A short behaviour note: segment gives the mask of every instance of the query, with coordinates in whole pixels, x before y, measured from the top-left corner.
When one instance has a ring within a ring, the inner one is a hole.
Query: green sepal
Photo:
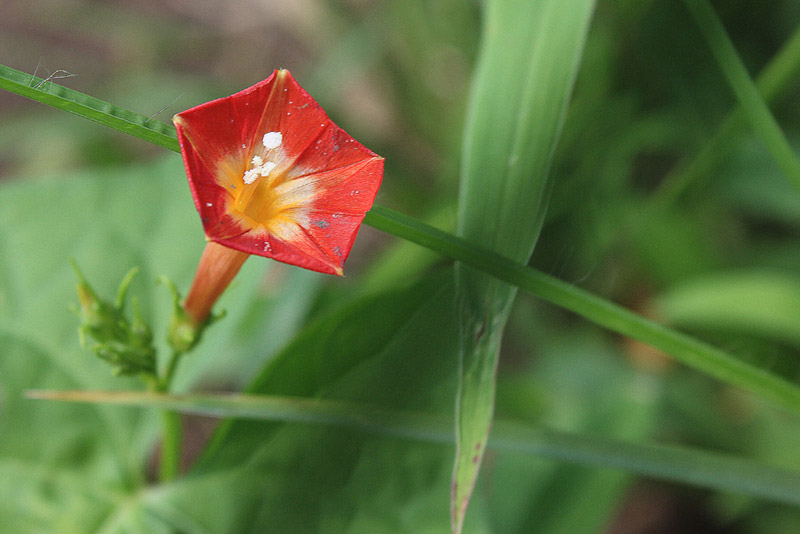
[[[200,341],[203,333],[206,327],[220,319],[226,315],[224,311],[218,314],[210,316],[206,321],[199,323],[188,314],[186,312],[181,304],[181,296],[173,282],[165,276],[160,276],[159,281],[165,284],[171,293],[173,300],[173,310],[167,334],[167,342],[175,354],[182,354],[188,352],[194,348]]]

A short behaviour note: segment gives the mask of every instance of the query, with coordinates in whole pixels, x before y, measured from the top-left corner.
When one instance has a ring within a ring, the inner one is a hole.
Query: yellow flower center
[[[261,227],[271,234],[282,239],[289,239],[300,231],[300,227],[307,226],[309,219],[307,206],[317,192],[316,180],[310,177],[289,179],[284,168],[280,165],[281,155],[278,150],[282,142],[281,132],[269,132],[263,137],[264,156],[256,155],[252,157],[249,168],[242,174],[233,174],[228,185],[228,190],[234,198],[229,207],[236,213],[241,215],[247,225],[253,227]]]

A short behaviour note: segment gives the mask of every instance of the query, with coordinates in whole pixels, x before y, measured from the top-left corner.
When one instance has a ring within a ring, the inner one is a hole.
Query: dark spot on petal
[[[325,220],[320,220],[312,222],[312,224],[322,229],[324,229],[330,226],[329,222]]]

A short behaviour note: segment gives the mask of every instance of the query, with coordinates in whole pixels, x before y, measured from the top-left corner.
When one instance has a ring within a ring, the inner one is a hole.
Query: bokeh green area
[[[206,446],[214,420],[187,420],[186,477],[164,486],[152,481],[159,431],[157,413],[144,409],[66,405],[23,398],[26,389],[139,389],[136,381],[111,378],[109,369],[78,345],[73,275],[68,260],[74,259],[100,292],[110,296],[130,266],[142,269],[131,291],[162,340],[170,304],[167,290],[153,281],[164,274],[186,289],[204,243],[178,155],[11,95],[0,96],[0,526],[2,532],[447,532],[452,447],[312,425],[239,422]],[[800,195],[781,174],[763,144],[742,121],[715,142],[736,101],[705,42],[681,2],[632,1],[598,2],[552,169],[553,192],[531,265],[655,319],[680,328],[795,382],[800,372]],[[377,201],[451,232],[455,225],[462,124],[480,36],[480,2],[448,0],[248,2],[50,2],[4,2],[0,9],[0,49],[5,65],[40,75],[73,73],[57,82],[162,121],[190,106],[247,87],[279,67],[287,67],[348,133],[387,158],[387,173]],[[252,258],[220,303],[228,316],[209,330],[200,348],[183,362],[177,378],[178,391],[239,391],[348,400],[391,409],[452,413],[457,366],[451,265],[428,251],[364,227],[341,280]],[[582,435],[641,442],[675,443],[740,455],[772,465],[800,469],[798,418],[674,363],[667,356],[612,334],[529,295],[520,294],[510,316],[500,357],[497,392],[497,416]],[[617,471],[489,451],[478,482],[464,532],[724,532],[785,533],[800,529],[799,509],[742,496],[641,479]],[[758,1],[713,3],[753,77],[774,61],[800,24],[800,3]],[[798,106],[800,59],[789,60],[770,107],[791,141],[800,135]],[[716,143],[703,166],[691,166],[711,143]]]

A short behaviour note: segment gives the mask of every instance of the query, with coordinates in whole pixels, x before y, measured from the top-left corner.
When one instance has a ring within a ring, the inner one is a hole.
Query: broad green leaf
[[[459,197],[459,234],[469,242],[478,243],[517,262],[526,263],[532,252],[546,211],[549,185],[548,176],[552,156],[576,74],[594,4],[593,0],[557,1],[497,0],[486,3],[481,50],[474,78],[465,129]],[[459,263],[456,272],[461,339],[459,389],[456,401],[456,425],[457,445],[451,501],[451,518],[454,532],[461,533],[468,502],[477,478],[492,421],[498,356],[503,329],[517,289]]]
[[[404,290],[396,290],[366,298],[345,306],[306,326],[296,338],[265,366],[253,382],[245,389],[249,393],[300,396],[315,396],[324,394],[328,386],[372,359],[386,358],[383,353],[396,343],[395,339],[406,336],[407,323],[423,314],[420,310],[443,283],[447,287],[446,276],[440,273]],[[260,425],[254,427],[245,423],[229,422],[218,431],[205,455],[208,460],[218,454],[224,456],[234,448],[249,449],[263,439],[260,435],[272,431]],[[436,311],[441,321],[452,320],[452,311],[439,295],[436,302],[443,307]],[[414,343],[424,343],[428,341],[420,334]],[[447,330],[443,330],[443,342],[447,342]],[[414,375],[424,373],[420,370],[410,370]],[[358,396],[360,392],[356,389],[350,397]],[[447,363],[448,354],[439,357]],[[219,464],[222,460],[214,458],[213,463]],[[384,402],[390,401],[384,395]]]
[[[410,446],[359,431],[303,425],[292,425],[246,420],[223,421],[199,463],[188,477],[165,489],[154,509],[169,509],[177,516],[191,517],[212,532],[260,532],[267,530],[290,532],[349,531],[362,525],[374,525],[372,532],[442,531],[448,524],[449,451],[426,444]],[[367,431],[371,423],[367,404],[382,410],[430,411],[445,408],[454,391],[456,338],[453,310],[452,273],[448,269],[411,287],[365,298],[338,308],[310,323],[264,370],[248,389],[250,393],[315,397],[323,407],[328,399],[342,408],[337,417],[365,422]],[[320,421],[312,408],[315,403],[293,402],[295,416],[310,423]],[[235,497],[219,502],[220,486],[233,490]],[[418,431],[427,436],[424,425]]]

